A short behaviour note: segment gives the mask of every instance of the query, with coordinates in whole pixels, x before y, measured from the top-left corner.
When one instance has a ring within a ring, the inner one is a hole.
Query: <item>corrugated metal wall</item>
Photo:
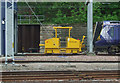
[[[25,52],[29,52],[29,49],[32,48],[38,48],[39,50],[40,36],[40,25],[18,25],[18,51],[19,53],[23,51]]]

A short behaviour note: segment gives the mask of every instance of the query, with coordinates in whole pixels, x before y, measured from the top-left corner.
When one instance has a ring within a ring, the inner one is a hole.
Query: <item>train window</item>
[[[120,21],[114,21],[116,22],[112,21],[114,22],[110,22],[110,24],[120,24]]]
[[[111,27],[110,32],[111,37],[114,37],[114,27]]]

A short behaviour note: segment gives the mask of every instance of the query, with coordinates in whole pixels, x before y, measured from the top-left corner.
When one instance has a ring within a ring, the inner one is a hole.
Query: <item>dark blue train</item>
[[[113,53],[117,53],[120,52],[120,21],[104,21],[102,22],[97,22],[96,25],[94,36],[93,42],[94,46],[95,53],[101,52],[102,51],[106,51],[111,54]]]

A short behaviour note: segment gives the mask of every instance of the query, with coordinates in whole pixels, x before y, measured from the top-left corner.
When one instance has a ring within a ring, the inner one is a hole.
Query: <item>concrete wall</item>
[[[87,24],[72,24],[71,26],[74,28],[71,30],[71,34],[73,37],[74,38],[82,40],[82,36],[85,35],[86,36],[85,41],[84,43],[87,44]]]
[[[68,26],[72,26],[73,27],[71,31],[71,36],[76,39],[80,39],[81,40],[83,35],[85,35],[86,37],[87,33],[87,25],[85,24],[73,24]],[[53,26],[57,26],[58,25],[44,25],[43,27],[39,27],[41,28],[40,31],[40,35],[41,39],[40,37],[41,40],[39,41],[44,41],[46,39],[53,37],[54,33],[54,31]],[[63,35],[67,33],[62,33]]]

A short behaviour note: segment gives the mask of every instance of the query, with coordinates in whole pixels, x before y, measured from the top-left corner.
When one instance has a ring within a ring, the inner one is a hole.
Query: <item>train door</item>
[[[118,29],[115,25],[114,27],[114,42],[117,43],[118,37]]]
[[[113,41],[114,39],[114,44],[118,44],[119,38],[120,40],[119,35],[120,35],[119,30],[119,26],[114,25],[113,27],[114,31],[114,36],[112,37],[114,37]]]
[[[118,27],[118,39],[120,45],[120,24]]]
[[[111,43],[115,41],[115,34],[116,36],[115,31],[116,31],[114,27],[115,26],[109,26],[110,28],[110,33],[109,31],[110,37],[112,39],[108,39],[111,40],[109,42]]]

